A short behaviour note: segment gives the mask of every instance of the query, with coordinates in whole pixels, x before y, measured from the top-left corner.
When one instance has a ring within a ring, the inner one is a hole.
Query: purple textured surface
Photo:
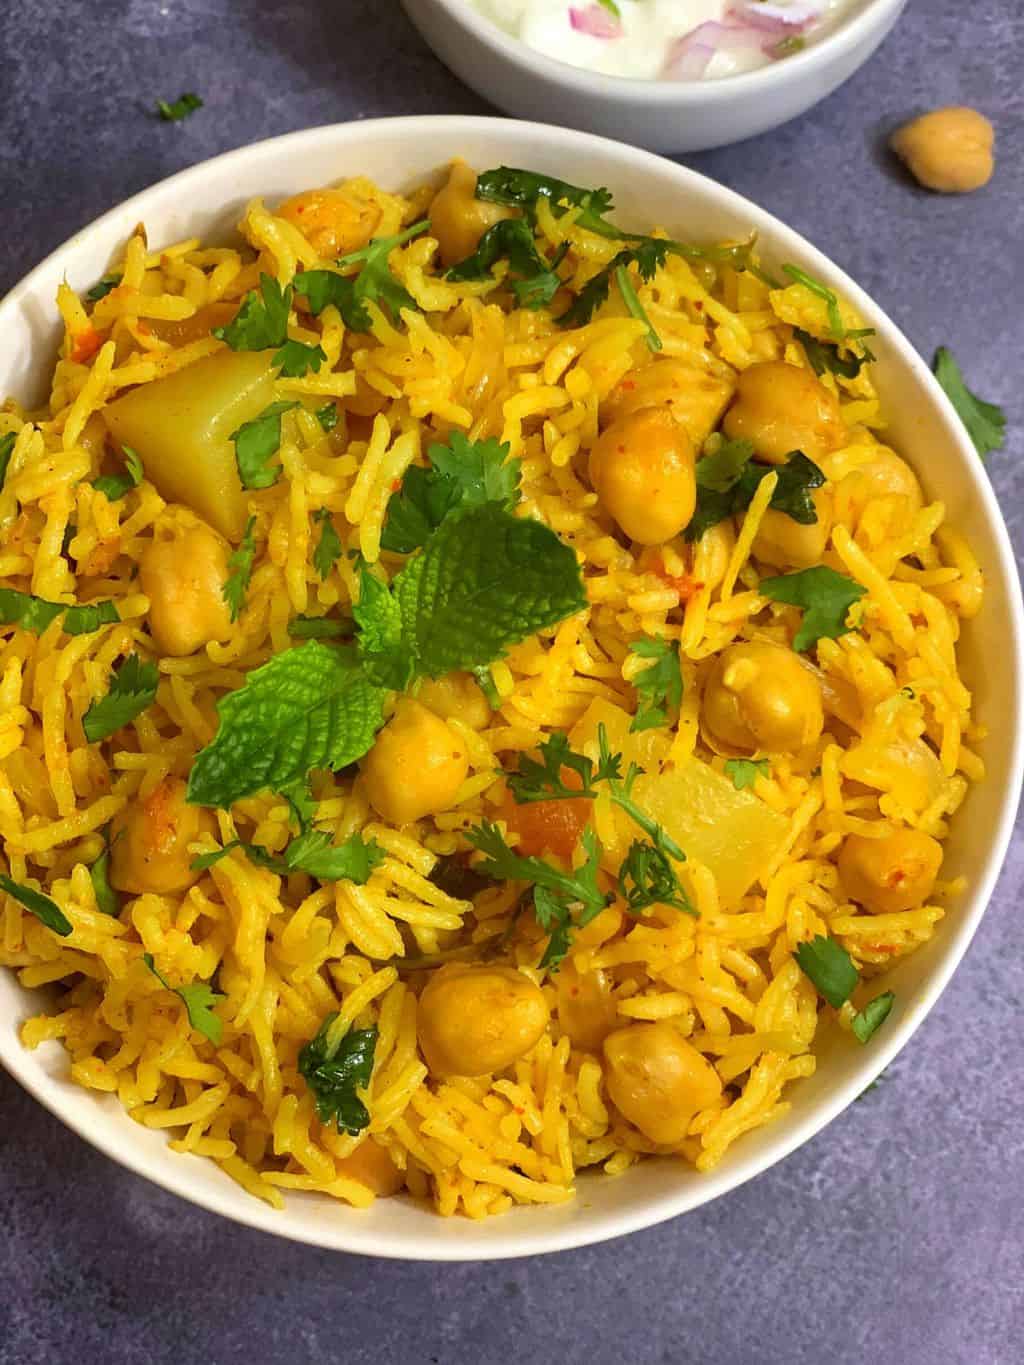
[[[783,1165],[710,1207],[631,1239],[538,1261],[443,1267],[375,1262],[306,1249],[228,1224],[147,1184],[91,1150],[0,1074],[0,1363],[87,1361],[164,1364],[347,1360],[353,1365],[576,1361],[815,1365],[887,1358],[911,1365],[1006,1365],[1020,1360],[1024,1316],[1024,1043],[1019,915],[1024,871],[1021,830],[980,934],[940,1004],[880,1086]],[[1020,374],[1024,264],[1024,14],[1017,0],[912,0],[903,21],[870,65],[824,104],[777,134],[688,160],[774,211],[835,258],[881,301],[924,353],[945,342],[963,360],[974,388],[1008,409],[1010,444],[989,465],[1019,550],[1024,544],[1024,406]],[[0,7],[4,94],[0,100],[1,288],[5,288],[77,227],[140,188],[212,154],[294,128],[382,114],[487,111],[426,50],[392,0],[24,0]],[[998,126],[998,174],[989,189],[968,198],[936,198],[913,188],[884,152],[884,134],[911,112],[949,102],[974,103]],[[153,100],[196,89],[207,107],[180,126],[151,117]]]

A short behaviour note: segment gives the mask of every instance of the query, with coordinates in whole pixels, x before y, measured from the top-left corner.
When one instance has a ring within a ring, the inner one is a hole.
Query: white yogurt
[[[508,33],[547,56],[599,73],[638,79],[717,79],[767,65],[821,36],[859,4],[860,0],[707,0],[615,0],[619,15],[594,0],[469,0],[474,7]]]

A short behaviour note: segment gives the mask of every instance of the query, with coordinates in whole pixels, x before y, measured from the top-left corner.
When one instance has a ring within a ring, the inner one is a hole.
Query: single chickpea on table
[[[890,145],[921,185],[941,193],[969,193],[986,185],[994,172],[994,131],[989,119],[970,107],[948,107],[932,111],[913,120],[897,130],[890,138]]]

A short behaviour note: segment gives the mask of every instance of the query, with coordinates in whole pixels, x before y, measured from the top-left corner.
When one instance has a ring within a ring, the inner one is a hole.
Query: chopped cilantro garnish
[[[125,468],[124,474],[101,476],[94,480],[92,486],[106,497],[108,501],[115,501],[125,495],[130,489],[139,485],[144,477],[144,471],[141,458],[133,448],[124,445],[123,449]]]
[[[631,845],[621,866],[618,881],[618,888],[631,914],[638,916],[646,909],[659,904],[667,905],[692,916],[697,913],[681,885],[664,849],[642,840],[636,840]]]
[[[329,1039],[337,1014],[333,1013],[325,1018],[315,1037],[300,1050],[298,1062],[299,1070],[314,1096],[317,1115],[324,1126],[334,1122],[338,1130],[354,1136],[362,1132],[370,1123],[370,1115],[356,1090],[368,1087],[372,1076],[375,1052],[379,1032],[376,1026],[361,1030],[351,1030],[331,1046]]]
[[[0,437],[0,491],[3,487],[16,439],[15,432],[9,432]]]
[[[731,516],[741,515],[750,504],[762,480],[773,472],[778,477],[768,508],[782,512],[799,524],[812,526],[818,519],[812,493],[826,482],[823,472],[800,451],[793,451],[784,464],[770,467],[753,462],[749,441],[724,442],[719,450],[696,463],[697,503],[695,513],[684,534],[688,541],[698,540],[706,530]]]
[[[679,642],[647,638],[631,642],[630,650],[639,656],[653,661],[649,667],[635,676],[633,683],[642,704],[633,719],[630,729],[635,732],[666,725],[678,714],[683,692],[683,683],[680,665]]]
[[[829,371],[849,380],[857,378],[865,364],[874,360],[875,356],[866,345],[862,345],[862,353],[858,355],[841,356],[837,345],[820,341],[799,327],[794,327],[794,338],[802,345],[809,363],[818,377]]]
[[[316,411],[315,415],[323,431],[328,433],[336,428],[339,418],[337,404],[332,400]]]
[[[393,250],[428,230],[430,221],[424,220],[393,236],[372,240],[366,247],[337,259],[338,270],[318,270],[298,273],[294,279],[295,290],[306,298],[311,312],[318,316],[328,304],[337,307],[347,327],[354,332],[370,332],[373,319],[365,307],[367,302],[375,302],[389,310],[396,321],[402,309],[419,310],[416,302],[390,271],[389,258]],[[339,274],[352,266],[360,266],[357,274]]]
[[[327,358],[325,351],[319,344],[312,345],[292,339],[287,339],[273,357],[273,364],[280,366],[282,375],[291,378],[301,378],[310,370],[317,374]]]
[[[628,311],[635,318],[643,322],[647,329],[647,345],[652,352],[657,352],[663,349],[662,342],[645,311],[624,265],[620,265],[615,272],[615,278]]]
[[[58,906],[52,899],[35,889],[18,883],[0,873],[0,889],[15,900],[36,917],[46,927],[59,936],[66,937],[72,933],[73,926]]]
[[[287,325],[292,296],[292,286],[282,289],[277,280],[265,273],[261,273],[259,290],[247,293],[234,319],[226,325],[212,329],[212,335],[223,341],[234,351],[260,351],[283,346],[287,339]]]
[[[863,1010],[857,1013],[851,1022],[853,1032],[862,1044],[866,1044],[888,1017],[894,1004],[895,996],[892,991],[887,991],[872,999]]]
[[[486,700],[493,711],[500,710],[502,702],[490,668],[485,666],[475,666],[470,670],[484,694]]]
[[[108,841],[100,857],[89,867],[89,875],[97,905],[100,912],[114,918],[119,917],[122,908],[120,898],[109,882],[109,870],[111,847]]]
[[[230,618],[233,623],[237,620],[245,600],[252,574],[256,551],[254,534],[255,516],[250,516],[241,541],[238,547],[231,555],[228,560],[229,575],[222,589],[222,596],[229,608]]]
[[[244,489],[264,489],[273,485],[279,477],[281,465],[268,463],[281,447],[282,414],[297,407],[299,403],[279,401],[271,404],[255,418],[243,424],[229,436],[235,447],[236,459],[241,482]]]
[[[636,264],[642,279],[648,283],[666,262],[671,243],[666,240],[649,238],[638,240],[635,245],[623,249],[579,291],[574,300],[556,320],[562,327],[580,327],[589,322],[598,308],[608,300],[612,279],[618,279],[620,270],[624,276],[629,264]],[[627,287],[631,287],[627,275]]]
[[[454,282],[487,278],[495,264],[501,260],[507,260],[514,274],[509,281],[519,305],[530,310],[548,305],[563,283],[556,271],[569,247],[565,242],[550,262],[538,250],[530,224],[522,219],[505,219],[493,225],[483,234],[474,253],[448,270],[446,278]]]
[[[736,790],[752,789],[759,777],[767,777],[770,772],[770,763],[768,759],[728,759],[724,766],[724,771],[731,779]]]
[[[452,431],[448,445],[435,444],[428,449],[429,469],[413,466],[406,471],[401,488],[390,497],[381,543],[383,549],[406,554],[425,544],[447,515],[456,508],[494,503],[510,511],[519,502],[520,460],[508,460],[509,446],[493,439],[471,442],[462,432]]]
[[[62,628],[70,637],[97,631],[102,625],[117,623],[120,619],[115,603],[107,600],[89,604],[76,604],[56,603],[14,589],[0,588],[0,625],[14,624],[40,635],[58,616],[63,615]]]
[[[716,450],[697,462],[695,474],[698,487],[715,492],[724,493],[731,491],[736,485],[753,457],[754,449],[751,442],[744,440],[723,440]]]
[[[331,512],[327,507],[321,507],[314,515],[314,521],[320,528],[320,536],[313,553],[313,565],[321,579],[325,579],[341,555],[343,547],[341,540],[335,528]]]
[[[851,578],[821,564],[802,571],[765,579],[760,582],[758,592],[772,600],[802,608],[804,613],[801,625],[793,641],[793,649],[802,652],[812,647],[820,638],[837,639],[852,628],[846,623],[849,609],[864,596],[866,589]]]
[[[103,298],[119,285],[122,279],[122,275],[110,275],[102,278],[86,292],[85,297],[88,302],[96,303]]]
[[[508,785],[517,803],[521,804],[558,799],[593,799],[597,794],[593,781],[601,780],[604,774],[600,773],[595,777],[593,760],[571,749],[565,732],[555,732],[539,746],[540,762],[523,753],[518,756],[516,772],[508,775]],[[566,783],[562,775],[564,767],[574,772],[579,780],[579,785],[573,786]]]
[[[842,341],[848,335],[842,319],[838,297],[832,290],[795,265],[787,264],[782,266],[783,273],[789,276],[793,281],[802,285],[826,303],[831,334],[835,341]]]
[[[167,121],[181,121],[203,107],[203,100],[193,92],[185,92],[172,102],[161,100],[157,102],[156,109],[161,119]]]
[[[329,834],[319,831],[308,830],[291,842],[279,856],[261,846],[235,839],[210,853],[199,855],[192,860],[192,868],[197,871],[208,870],[236,848],[241,849],[251,862],[286,876],[295,872],[304,872],[322,882],[345,880],[361,885],[366,883],[372,873],[383,861],[386,855],[374,839],[365,842],[359,834],[353,834],[341,845],[332,845]]]
[[[134,652],[113,672],[107,695],[91,703],[82,718],[83,731],[89,744],[99,742],[127,724],[155,701],[160,672],[155,663],[141,660]]]
[[[221,1044],[223,1033],[223,1020],[212,1011],[215,1004],[226,998],[223,994],[213,991],[208,983],[198,982],[185,986],[173,987],[156,966],[152,954],[144,952],[143,959],[144,963],[165,989],[177,995],[184,1003],[190,1025],[216,1046]]]
[[[968,388],[958,363],[947,348],[941,346],[936,352],[933,365],[935,376],[957,411],[982,459],[990,453],[1003,447],[1005,437],[1006,417],[1002,409],[996,405],[981,399]]]
[[[797,964],[827,1002],[837,1009],[847,1001],[859,982],[859,975],[851,957],[839,943],[830,937],[818,935],[812,941],[799,944],[794,953]]]
[[[313,640],[275,655],[265,664],[249,673],[242,687],[224,696],[218,703],[220,723],[214,740],[198,754],[189,777],[188,798],[191,803],[228,808],[235,801],[266,788],[281,792],[316,768],[336,770],[365,755],[383,721],[384,690],[374,685],[357,662],[352,649]]]

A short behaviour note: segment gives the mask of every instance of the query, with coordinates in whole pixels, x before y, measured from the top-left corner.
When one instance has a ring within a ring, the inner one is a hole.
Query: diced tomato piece
[[[82,364],[92,358],[102,345],[103,337],[92,325],[75,334],[70,358],[76,363]]]
[[[506,795],[502,813],[510,830],[520,836],[516,851],[526,856],[539,856],[547,852],[569,863],[584,829],[591,818],[593,802],[586,798],[566,798],[518,804],[509,790]],[[571,769],[562,768],[562,780],[567,787],[578,789],[583,785],[579,775]]]

